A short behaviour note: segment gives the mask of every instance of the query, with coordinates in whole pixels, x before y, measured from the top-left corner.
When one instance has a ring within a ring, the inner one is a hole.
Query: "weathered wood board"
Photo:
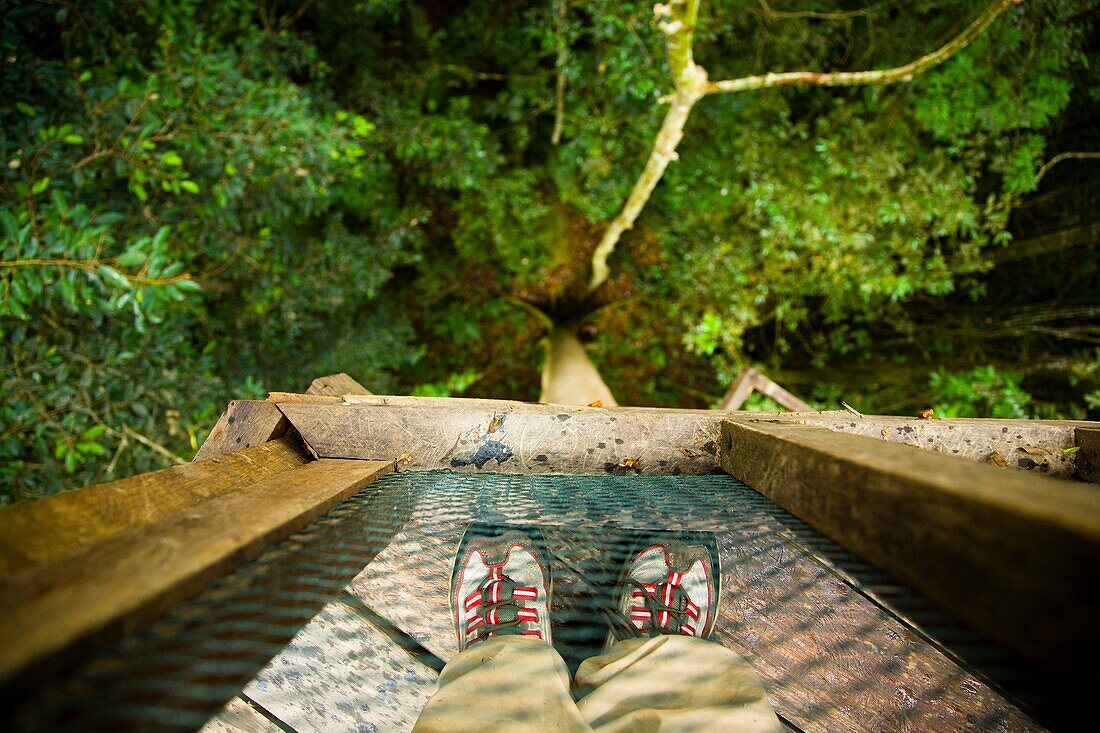
[[[258,711],[246,701],[239,696],[232,699],[219,714],[200,729],[200,733],[286,733],[285,729],[270,720]]]
[[[275,404],[268,401],[240,400],[230,402],[228,406],[196,454],[195,461],[201,460],[251,447],[280,437],[285,434],[289,424]]]
[[[751,367],[743,370],[727,391],[720,404],[720,409],[734,411],[739,409],[754,390],[758,391],[770,398],[786,409],[796,412],[814,412],[812,407],[771,379]]]
[[[457,651],[446,595],[455,550],[468,521],[535,523],[543,527],[557,563],[563,548],[553,546],[556,529],[572,532],[586,527],[609,538],[618,526],[716,531],[721,552],[724,599],[716,636],[724,644],[746,655],[759,673],[777,711],[806,732],[908,730],[961,731],[1042,730],[1039,726],[983,683],[840,578],[792,538],[789,532],[767,515],[738,510],[736,497],[716,496],[682,479],[675,492],[650,493],[633,477],[608,477],[604,487],[578,494],[558,479],[511,476],[481,486],[458,475],[442,479],[418,494],[411,518],[390,544],[354,581],[349,590],[443,660]],[[567,567],[556,575],[555,584],[566,582],[575,569]],[[415,481],[415,474],[399,474],[388,481]]]
[[[1095,428],[1077,428],[1075,436],[1077,449],[1076,458],[1077,475],[1081,480],[1100,484],[1100,427]]]
[[[729,418],[815,425],[986,462],[994,452],[1006,458],[1006,465],[1068,478],[1073,475],[1074,429],[1091,423],[983,420],[921,420],[914,418],[868,416],[864,420],[847,413],[758,413],[642,408],[593,408],[475,399],[452,399],[378,395],[374,396],[345,396],[340,404],[299,404],[280,402],[279,407],[318,456],[390,460],[406,456],[401,468],[528,473],[596,473],[653,475],[704,474],[719,470],[714,451],[721,421]]]
[[[474,400],[472,405],[440,405],[422,402],[381,405],[360,404],[326,405],[285,403],[278,405],[311,448],[321,457],[337,456],[389,460],[400,459],[401,469],[438,469],[532,473],[575,473],[704,474],[719,471],[715,457],[718,425],[715,414],[704,411],[668,411],[639,408],[590,408],[507,403],[497,404]]]
[[[1032,420],[960,419],[926,419],[868,415],[861,418],[844,412],[783,415],[783,420],[876,439],[1008,467],[1033,471],[1070,479],[1074,476],[1075,455],[1072,450],[1077,423]]]
[[[95,643],[120,634],[177,602],[200,591],[207,583],[260,553],[266,547],[297,530],[392,469],[392,463],[322,459],[189,508],[156,523],[140,526],[97,543],[79,556],[31,567],[6,577],[0,592],[0,603],[6,611],[5,623],[0,626],[0,686],[9,695],[18,685],[32,682],[34,676],[87,652]]]
[[[345,601],[335,601],[327,606],[305,626],[284,650],[268,664],[244,690],[244,694],[299,733],[326,733],[330,731],[370,731],[400,733],[410,730],[436,686],[437,673],[398,647],[389,636]]]
[[[304,465],[308,458],[285,440],[274,440],[239,452],[76,490],[42,499],[26,501],[0,509],[0,577],[37,563],[57,560],[73,555],[98,542],[138,526],[156,522],[189,507]]]
[[[314,379],[307,391],[308,394],[316,395],[339,396],[351,394],[360,395],[368,395],[373,394],[347,374],[342,372],[337,374]]]
[[[723,427],[721,461],[726,470],[833,539],[917,589],[1009,647],[1062,672],[1095,669],[1093,661],[1100,648],[1100,522],[1100,493],[1089,485],[1000,470],[990,466],[809,426],[728,421]]]

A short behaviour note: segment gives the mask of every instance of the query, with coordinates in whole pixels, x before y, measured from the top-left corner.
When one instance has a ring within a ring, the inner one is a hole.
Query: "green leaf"
[[[106,451],[103,446],[95,442],[86,441],[78,443],[77,442],[76,449],[82,453],[87,454],[104,455]]]
[[[139,183],[135,182],[131,182],[130,187],[131,192],[142,202],[148,201],[148,194],[145,188]]]
[[[82,135],[76,134],[75,133],[66,135],[62,139],[64,143],[71,144],[80,144],[84,142],[84,139]]]
[[[78,78],[79,83],[85,83],[91,80],[93,74],[89,71],[84,71]]]
[[[27,320],[28,316],[24,307],[18,298],[10,297],[4,302],[13,315],[23,320]]]
[[[51,177],[47,176],[38,180],[31,188],[31,193],[35,195],[42,193],[47,189],[50,183]]]
[[[99,264],[98,271],[104,281],[116,287],[128,290],[132,288],[132,283],[123,275],[112,267],[104,264]]]
[[[14,242],[19,240],[19,229],[17,219],[8,210],[4,209],[0,211],[0,225],[2,225],[4,233],[7,239]]]
[[[18,101],[15,105],[17,110],[23,114],[29,117],[34,117],[36,114],[36,110],[30,105],[22,101]]]
[[[116,258],[116,262],[119,266],[127,268],[136,268],[141,266],[147,261],[147,255],[143,252],[130,250],[123,253]]]
[[[1072,447],[1068,447],[1059,449],[1059,452],[1065,455],[1072,455],[1076,453],[1080,450],[1080,446],[1074,446]]]
[[[226,162],[224,168],[225,173],[229,176],[233,176],[236,175],[237,171],[236,167],[230,162]]]
[[[168,151],[162,154],[161,159],[164,164],[173,167],[181,167],[183,164],[183,159],[176,151]]]
[[[201,285],[196,281],[189,279],[183,279],[175,283],[175,284],[178,289],[182,291],[189,291],[194,292],[203,290],[202,289]]]
[[[83,440],[93,440],[103,435],[106,431],[106,426],[101,424],[97,424],[90,427],[83,432],[81,436]]]
[[[180,182],[180,187],[184,190],[188,192],[193,194],[197,194],[200,192],[200,188],[198,184],[193,181],[189,180],[184,180]]]

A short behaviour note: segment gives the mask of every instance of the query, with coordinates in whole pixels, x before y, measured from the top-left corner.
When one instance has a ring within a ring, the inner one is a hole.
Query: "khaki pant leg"
[[[533,637],[501,636],[476,643],[450,660],[441,673],[437,690],[431,697],[414,726],[414,733],[460,733],[464,731],[559,731],[563,733],[591,733],[591,729],[580,715],[571,694],[568,670],[560,655],[548,644]]]
[[[577,704],[584,719],[599,733],[659,731],[663,733],[718,731],[733,733],[779,733],[783,730],[754,671],[743,657],[717,643],[693,637],[669,635],[617,643],[602,655],[585,660],[578,670],[575,682],[583,696]]]

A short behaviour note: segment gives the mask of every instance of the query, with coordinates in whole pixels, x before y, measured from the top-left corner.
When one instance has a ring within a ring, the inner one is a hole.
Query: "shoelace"
[[[468,644],[498,635],[531,635],[541,637],[541,631],[523,629],[522,624],[526,622],[537,623],[539,619],[537,608],[524,606],[522,600],[537,600],[537,592],[535,588],[519,586],[509,576],[501,574],[497,577],[489,577],[466,602],[467,611],[476,610],[468,619],[466,631]],[[471,633],[475,634],[473,638],[468,638]]]
[[[652,590],[632,578],[627,578],[630,585],[641,594],[642,608],[648,615],[648,623],[645,631],[639,629],[630,617],[617,612],[603,610],[612,632],[618,640],[643,637],[654,637],[659,635],[688,633],[685,629],[685,622],[690,618],[694,618],[689,610],[692,605],[685,591],[677,584],[671,584],[670,604],[661,601],[670,583],[667,581],[660,583]],[[693,635],[694,629],[687,625]],[[667,618],[662,617],[663,613]]]

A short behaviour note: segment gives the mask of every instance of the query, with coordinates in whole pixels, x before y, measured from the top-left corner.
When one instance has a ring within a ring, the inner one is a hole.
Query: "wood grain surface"
[[[197,452],[195,459],[197,461],[255,446],[284,435],[289,425],[275,404],[267,401],[241,400],[230,402],[226,410],[212,429],[209,435]]]
[[[199,592],[207,583],[257,555],[266,547],[290,534],[392,469],[392,463],[342,460],[318,460],[184,510],[156,523],[142,525],[93,545],[80,555],[32,567],[8,576],[0,588],[0,602],[5,610],[5,622],[0,627],[0,685],[7,693],[40,673],[87,652],[95,643],[122,633],[184,598]]]
[[[1084,481],[1096,483],[1100,483],[1100,427],[1094,428],[1084,428],[1078,427],[1075,436],[1077,451],[1076,455],[1077,477]]]
[[[722,464],[727,471],[859,555],[892,573],[1000,642],[1052,668],[1096,676],[1092,662],[1100,648],[1100,593],[1100,493],[1089,485],[1000,470],[990,466],[866,438],[806,426],[728,421],[723,427]]]
[[[363,395],[373,394],[347,374],[343,372],[314,379],[307,391],[308,394],[316,395],[339,396],[350,394]]]
[[[200,733],[286,733],[284,728],[271,721],[246,701],[239,696],[232,699],[219,714],[200,729]]]
[[[704,474],[719,470],[714,452],[722,420],[731,418],[812,425],[985,462],[996,452],[1008,467],[1070,478],[1074,474],[1074,429],[1097,424],[1001,420],[921,420],[917,418],[867,416],[862,419],[845,412],[811,413],[733,413],[714,410],[673,410],[649,408],[591,408],[477,399],[427,398],[377,395],[373,396],[345,396],[341,404],[279,404],[279,408],[320,456],[388,460],[409,456],[402,468],[529,473],[596,473],[653,475]]]
[[[138,526],[156,522],[184,509],[304,465],[309,459],[285,440],[275,440],[234,453],[35,500],[26,501],[0,509],[0,577],[37,563],[57,560],[75,554],[97,542]]]
[[[471,401],[426,402],[405,400],[390,404],[280,404],[280,408],[318,456],[391,460],[400,459],[402,469],[437,469],[531,473],[704,474],[719,471],[715,456],[718,425],[716,414],[706,411],[671,411],[636,408],[591,408]]]
[[[270,662],[244,690],[246,696],[299,733],[326,733],[330,731],[409,731],[436,687],[437,673],[398,647],[384,630],[377,627],[353,606],[339,599],[329,604],[303,628],[283,651]]]

